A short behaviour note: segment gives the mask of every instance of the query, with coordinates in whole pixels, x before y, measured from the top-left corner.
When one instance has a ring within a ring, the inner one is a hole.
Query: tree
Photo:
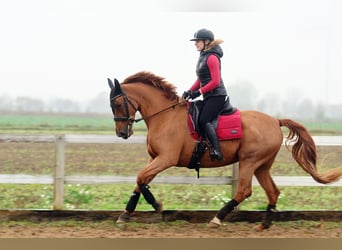
[[[257,106],[257,110],[261,111],[274,116],[281,116],[282,112],[282,108],[281,97],[279,94],[273,93],[268,93],[258,102]]]
[[[11,111],[15,109],[15,105],[13,100],[10,96],[6,95],[2,95],[0,98],[0,111]]]
[[[228,94],[232,103],[232,105],[237,107],[242,110],[250,109],[254,109],[256,105],[257,101],[257,97],[258,95],[257,90],[253,84],[249,81],[237,81],[236,83],[229,86],[228,90]]]
[[[295,88],[289,88],[288,90],[287,88],[285,95],[284,100],[282,104],[284,115],[288,117],[298,117],[297,114],[298,103],[301,101],[303,95],[302,95],[300,90]]]
[[[94,98],[90,100],[86,108],[86,112],[106,113],[111,113],[109,101],[109,96],[107,92],[101,92]]]
[[[313,119],[315,115],[315,111],[314,110],[315,108],[311,99],[307,98],[305,98],[299,103],[297,108],[296,117],[297,117],[302,120],[308,120]]]
[[[15,102],[16,110],[20,111],[37,112],[43,112],[44,110],[44,102],[41,100],[30,97],[24,96],[20,96],[16,98]]]
[[[62,98],[58,98],[56,99],[51,101],[49,111],[56,112],[82,112],[78,103],[69,99]]]
[[[326,106],[322,103],[321,102],[316,105],[316,109],[314,115],[315,120],[320,121],[325,121],[326,119]]]

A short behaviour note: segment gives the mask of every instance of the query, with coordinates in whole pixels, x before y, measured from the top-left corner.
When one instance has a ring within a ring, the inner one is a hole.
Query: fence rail
[[[110,144],[114,143],[127,144],[135,143],[136,144],[144,144],[146,141],[146,136],[133,136],[126,140],[119,138],[114,135],[110,135],[78,134],[56,135],[28,135],[0,134],[0,142],[43,142],[52,143],[56,142],[56,138],[60,137],[64,137],[64,141],[67,143],[93,143]],[[312,136],[314,141],[317,146],[342,146],[342,136]]]
[[[184,176],[157,176],[153,181],[154,184],[188,184],[211,185],[232,185],[233,181],[231,177],[201,177],[198,180],[196,177]],[[101,176],[95,175],[93,176],[89,175],[85,176],[73,175],[68,176],[63,176],[63,184],[134,184],[136,181],[136,176]],[[54,184],[55,177],[51,175],[37,175],[39,176],[20,174],[0,174],[0,184]],[[326,186],[326,185],[315,182],[311,176],[273,176],[275,183],[279,186]],[[342,180],[338,181],[327,186],[342,186]],[[253,177],[252,184],[254,186],[259,186],[259,184],[255,177]]]
[[[0,135],[0,142],[40,142],[55,143],[56,147],[56,161],[54,175],[42,175],[6,174],[0,174],[0,184],[54,184],[54,210],[63,210],[64,184],[108,184],[135,183],[137,177],[133,176],[66,176],[64,172],[65,156],[65,143],[137,143],[139,144],[147,142],[145,136],[135,136],[127,140],[123,140],[114,136],[102,135],[12,135]],[[201,177],[199,180],[195,177],[184,177],[174,176],[170,177],[158,176],[153,180],[153,183],[168,184],[199,184],[232,185],[232,195],[236,190],[238,182],[237,178],[238,174],[238,165],[233,163],[233,171],[232,176],[224,177]],[[318,186],[323,185],[316,182],[309,176],[274,176],[273,179],[278,186]],[[342,146],[342,136],[314,136],[313,138],[317,146]],[[341,181],[330,184],[330,186],[342,186],[342,179]],[[254,177],[253,182],[254,186],[260,185]]]

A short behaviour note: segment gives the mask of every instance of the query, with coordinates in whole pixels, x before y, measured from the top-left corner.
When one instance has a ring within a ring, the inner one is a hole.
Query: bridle
[[[123,97],[124,101],[124,106],[126,115],[124,116],[114,116],[113,120],[116,122],[117,121],[126,121],[130,123],[128,124],[132,124],[134,122],[138,122],[143,119],[140,118],[135,120],[133,116],[129,116],[129,105],[132,107],[135,112],[134,111],[134,115],[138,110],[138,108],[136,108],[130,99],[124,94],[120,94],[118,95],[117,95],[112,98],[111,99],[111,107],[113,111],[114,109],[113,104],[112,104],[117,98],[122,97]]]
[[[143,120],[146,120],[155,116],[170,109],[174,108],[179,105],[183,104],[183,102],[180,102],[178,96],[177,98],[177,102],[157,112],[138,119],[134,119],[134,117],[129,115],[129,107],[130,105],[133,109],[134,111],[134,115],[139,109],[139,107],[136,107],[133,103],[127,96],[124,92],[123,92],[119,94],[110,99],[111,101],[111,107],[113,111],[114,109],[113,104],[116,99],[120,97],[123,97],[124,103],[125,112],[125,116],[117,116],[119,117],[114,116],[113,120],[116,122],[117,121],[124,121],[128,122],[128,123],[127,127],[132,125],[135,121],[135,123],[139,122]]]

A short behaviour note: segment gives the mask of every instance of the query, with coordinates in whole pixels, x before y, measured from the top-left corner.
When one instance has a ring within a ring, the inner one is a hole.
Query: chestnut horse
[[[147,140],[147,148],[150,158],[148,163],[139,173],[137,177],[137,184],[128,202],[125,211],[119,216],[117,223],[128,222],[135,209],[141,193],[149,204],[158,212],[162,212],[162,204],[156,200],[150,190],[148,185],[157,174],[173,166],[187,167],[191,158],[196,142],[190,135],[187,120],[188,106],[185,100],[177,96],[174,86],[161,77],[148,72],[140,72],[127,78],[121,84],[115,78],[114,83],[108,78],[108,82],[111,89],[110,96],[110,103],[114,117],[116,135],[125,139],[129,138],[133,133],[132,126],[134,122],[144,120],[148,129]],[[305,128],[300,124],[289,119],[277,119],[263,113],[255,111],[241,111],[243,135],[242,139],[220,141],[220,147],[225,160],[217,161],[211,161],[208,152],[204,154],[200,162],[200,168],[209,168],[220,167],[239,162],[238,189],[232,200],[223,207],[209,223],[209,226],[216,227],[220,225],[225,216],[252,193],[252,178],[254,174],[262,187],[265,191],[269,202],[260,230],[267,228],[271,225],[273,215],[276,211],[277,200],[280,193],[270,174],[270,169],[283,142],[283,135],[280,127],[287,127],[290,131],[285,143],[290,151],[289,143],[293,141],[292,150],[292,155],[299,165],[318,182],[326,184],[338,180],[342,175],[342,166],[332,169],[325,173],[318,173],[316,166],[316,149],[313,139]],[[135,115],[138,110],[141,115],[142,119],[135,119]]]

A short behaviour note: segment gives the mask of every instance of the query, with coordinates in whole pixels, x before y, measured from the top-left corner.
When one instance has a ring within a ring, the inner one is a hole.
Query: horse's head
[[[137,108],[133,104],[121,87],[120,82],[116,79],[114,79],[114,85],[112,80],[108,78],[108,84],[111,89],[110,96],[110,104],[114,118],[116,130],[116,135],[125,139],[129,138],[133,133],[132,125],[135,120],[135,113],[137,112]]]

